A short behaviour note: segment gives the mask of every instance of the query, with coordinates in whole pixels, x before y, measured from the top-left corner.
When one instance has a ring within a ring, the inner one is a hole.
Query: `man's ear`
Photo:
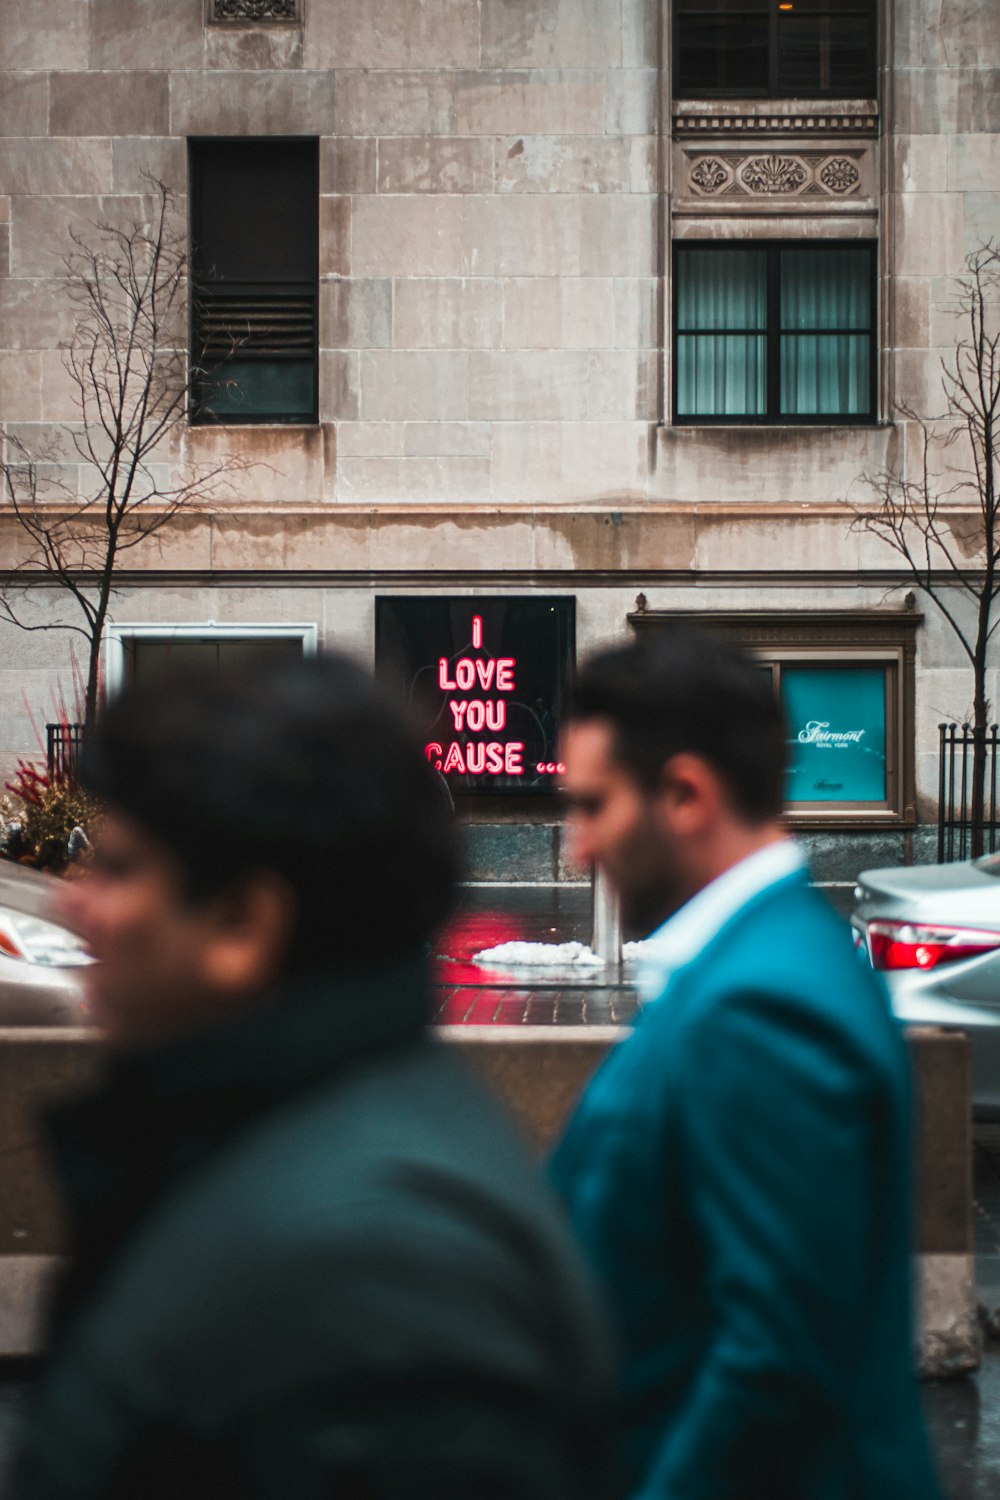
[[[216,992],[236,999],[269,986],[280,976],[291,938],[295,917],[295,896],[288,882],[274,872],[260,871],[249,874],[212,903],[207,939],[203,952],[204,977]]]
[[[659,793],[664,814],[669,820],[674,833],[683,836],[700,835],[715,820],[724,800],[721,780],[713,767],[704,757],[692,752],[678,752],[665,762],[661,772]]]

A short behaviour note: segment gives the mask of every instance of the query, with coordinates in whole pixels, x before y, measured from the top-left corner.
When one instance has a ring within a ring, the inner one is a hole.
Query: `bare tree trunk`
[[[955,307],[966,328],[951,357],[941,361],[945,411],[936,417],[899,402],[896,413],[913,426],[921,440],[920,457],[913,464],[864,476],[875,503],[854,511],[854,527],[876,534],[899,555],[914,581],[935,603],[968,657],[973,672],[972,775],[968,788],[970,841],[973,858],[984,854],[985,840],[989,703],[986,692],[988,647],[998,624],[993,618],[1000,587],[1000,504],[997,493],[997,423],[1000,418],[1000,241],[989,242],[967,256],[965,274],[958,280]],[[972,605],[974,627],[965,611]]]
[[[252,466],[238,455],[176,471],[163,457],[170,440],[187,422],[198,365],[189,361],[187,346],[187,241],[168,186],[146,173],[147,214],[120,226],[98,221],[87,234],[69,231],[73,248],[67,258],[67,295],[74,310],[73,333],[62,354],[78,414],[64,429],[65,439],[81,460],[83,491],[62,485],[49,482],[45,499],[39,493],[39,470],[48,453],[31,450],[11,432],[6,433],[6,456],[0,453],[0,496],[23,532],[25,544],[20,560],[0,582],[0,616],[26,630],[67,630],[83,636],[88,646],[83,712],[85,732],[93,728],[101,706],[101,648],[111,602],[115,571],[124,552],[147,541],[181,513],[229,489],[229,477]],[[74,606],[70,619],[38,623],[23,609],[25,580],[29,588],[40,575],[65,592]]]
[[[985,813],[985,796],[987,761],[987,706],[984,694],[977,681],[973,709],[973,743],[972,774],[970,796],[970,854],[972,858],[981,857],[985,851],[984,831]]]

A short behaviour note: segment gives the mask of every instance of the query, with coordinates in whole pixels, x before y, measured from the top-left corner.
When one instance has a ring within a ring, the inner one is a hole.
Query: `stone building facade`
[[[373,656],[377,597],[572,597],[579,652],[678,612],[711,618],[754,646],[831,736],[856,734],[849,708],[874,692],[883,741],[884,782],[836,791],[836,776],[818,775],[795,816],[812,838],[820,878],[848,879],[860,863],[901,861],[935,808],[936,722],[965,712],[972,692],[957,646],[932,605],[906,601],[911,587],[889,550],[848,526],[860,475],[916,462],[916,442],[898,402],[930,414],[939,404],[939,358],[955,341],[951,281],[968,253],[997,232],[1000,27],[998,0],[857,0],[854,33],[838,42],[838,6],[760,4],[753,87],[740,92],[740,62],[724,9],[656,0],[112,0],[23,0],[0,9],[0,407],[6,432],[53,458],[61,483],[85,485],[59,427],[77,417],[59,349],[73,324],[63,276],[68,227],[142,215],[145,168],[174,188],[186,213],[189,165],[216,140],[317,143],[316,406],[302,421],[221,420],[189,426],[161,459],[177,473],[225,451],[250,461],[228,498],[176,520],[120,569],[107,648],[108,681],[120,676],[132,642],[280,635]],[[465,802],[475,873],[484,878],[558,878],[563,867],[554,799],[505,792]],[[0,628],[0,771],[39,751],[30,719],[43,720],[70,671],[67,636]],[[786,394],[784,308],[793,304],[812,332],[795,357],[823,362],[836,327],[861,386],[835,421],[827,398]],[[823,266],[856,279],[868,311],[844,318],[808,289]],[[741,361],[759,359],[758,387],[720,397],[716,365],[739,343]],[[834,693],[839,713],[809,707],[837,667],[856,667]],[[0,562],[17,561],[18,532],[0,507]],[[712,284],[748,289],[712,314]],[[30,607],[41,622],[60,600],[37,592]],[[837,80],[867,76],[867,87],[838,97]],[[793,47],[779,28],[802,23]]]

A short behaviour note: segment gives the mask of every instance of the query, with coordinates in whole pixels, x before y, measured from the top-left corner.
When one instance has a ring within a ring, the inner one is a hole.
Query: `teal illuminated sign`
[[[885,672],[879,667],[824,668],[784,667],[781,675],[782,695],[789,728],[789,762],[786,795],[789,802],[880,802],[886,799],[886,739]]]

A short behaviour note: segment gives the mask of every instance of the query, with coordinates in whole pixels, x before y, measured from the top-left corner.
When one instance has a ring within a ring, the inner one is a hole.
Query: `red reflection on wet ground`
[[[526,922],[515,915],[493,911],[466,911],[456,913],[436,944],[434,974],[441,1001],[435,1020],[439,1024],[476,1024],[509,1025],[523,1024],[526,996],[519,998],[496,986],[511,978],[509,971],[483,967],[472,962],[473,953],[508,942],[525,940]]]
[[[436,942],[434,960],[434,978],[436,983],[445,985],[494,983],[512,978],[508,969],[482,967],[471,962],[474,953],[509,942],[536,940],[528,935],[533,923],[518,915],[493,911],[460,911],[454,916]]]
[[[482,967],[471,962],[474,953],[514,941],[554,943],[588,940],[590,928],[589,891],[573,888],[507,889],[501,892],[464,888],[458,910],[434,945],[433,974],[438,1000],[435,1022],[442,1025],[524,1026],[529,1025],[629,1024],[635,1014],[636,998],[626,986],[602,983],[602,975],[570,975],[564,970],[509,970],[500,966]]]

